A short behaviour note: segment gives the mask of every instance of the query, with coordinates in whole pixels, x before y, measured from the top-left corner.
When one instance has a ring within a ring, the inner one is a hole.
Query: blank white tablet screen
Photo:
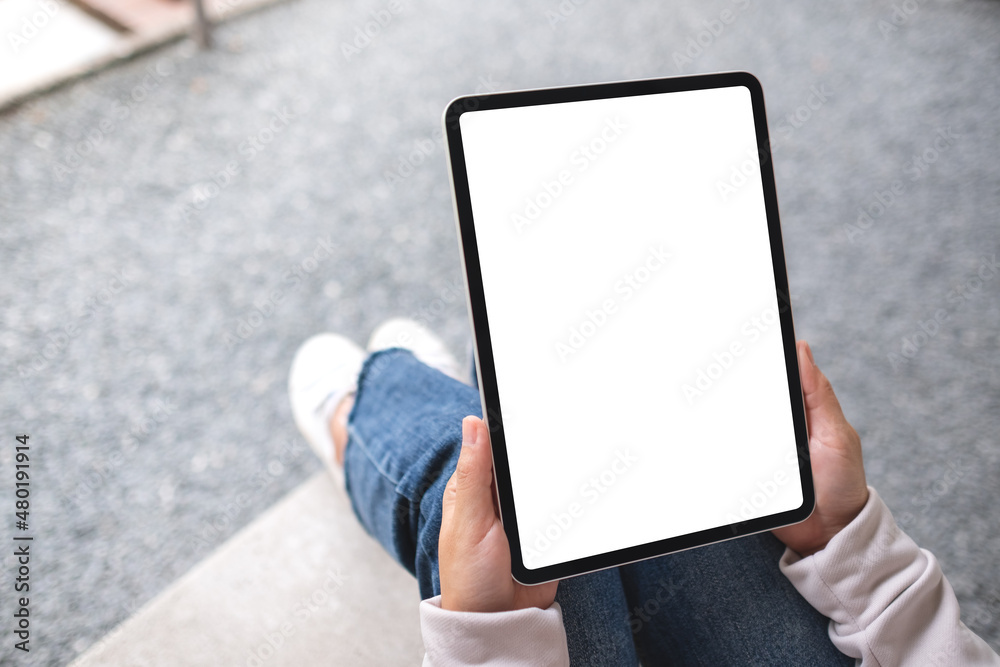
[[[532,569],[797,508],[802,499],[750,94],[744,86],[464,113],[460,122],[516,512],[525,566]]]

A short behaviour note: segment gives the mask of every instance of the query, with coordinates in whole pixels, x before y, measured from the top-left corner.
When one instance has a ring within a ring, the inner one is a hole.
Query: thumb
[[[797,350],[800,369],[800,375],[808,425],[811,434],[823,439],[847,425],[846,417],[829,381],[816,365],[809,344],[805,341],[798,341]]]
[[[495,516],[491,484],[492,480],[492,459],[487,430],[482,420],[476,417],[470,416],[462,420],[463,442],[455,472],[450,482],[454,490],[451,512],[453,519],[461,525],[469,526],[484,522],[488,525],[492,523]]]

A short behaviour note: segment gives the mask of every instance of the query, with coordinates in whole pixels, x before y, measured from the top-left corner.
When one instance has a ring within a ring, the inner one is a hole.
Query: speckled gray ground
[[[48,95],[0,117],[0,233],[3,375],[0,381],[1,465],[8,499],[14,433],[30,432],[34,458],[34,650],[26,664],[65,664],[320,466],[295,436],[284,388],[286,370],[298,343],[317,330],[339,330],[362,340],[381,319],[398,313],[424,317],[461,353],[468,335],[463,301],[454,297],[460,276],[438,115],[449,98],[468,92],[735,69],[756,72],[767,93],[797,332],[809,340],[864,441],[868,474],[912,536],[939,556],[963,605],[966,622],[1000,648],[1000,516],[995,509],[1000,493],[1000,277],[979,268],[1000,249],[1000,2],[908,0],[896,18],[890,2],[786,3],[779,12],[756,2],[407,3],[370,42],[346,58],[342,46],[388,2],[299,0],[223,25],[211,54],[175,44]],[[4,548],[1,616],[9,619],[11,559]],[[899,181],[894,200],[879,213],[877,195]],[[851,230],[861,207],[874,210],[866,229]],[[9,636],[4,635],[0,663],[14,657]],[[728,8],[734,20],[720,29],[714,22]],[[12,528],[6,517],[0,537],[8,545]]]

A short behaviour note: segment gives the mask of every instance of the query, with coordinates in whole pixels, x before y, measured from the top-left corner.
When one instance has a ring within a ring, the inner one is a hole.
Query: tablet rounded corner
[[[763,87],[761,82],[757,76],[748,71],[742,70],[731,72],[739,81],[741,85],[745,86],[753,93],[763,93]]]
[[[793,525],[801,523],[807,520],[812,516],[816,509],[816,502],[814,489],[810,477],[809,483],[804,490],[802,503],[799,507],[792,511],[796,519],[785,525]]]
[[[511,567],[511,575],[513,580],[521,585],[530,586],[542,585],[552,580],[539,574],[543,569],[532,570],[525,567],[523,563],[512,554]]]
[[[471,111],[478,107],[478,103],[479,95],[461,95],[455,97],[448,102],[442,113],[442,123],[447,133],[450,125],[456,125],[464,113]]]

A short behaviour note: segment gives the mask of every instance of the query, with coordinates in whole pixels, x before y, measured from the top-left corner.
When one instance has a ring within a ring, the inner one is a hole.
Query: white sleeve
[[[832,539],[825,549],[805,558],[786,548],[779,567],[803,597],[815,608],[830,619],[829,636],[840,651],[859,660],[862,666],[955,665],[1000,666],[1000,657],[960,621],[958,600],[933,554],[922,549],[898,527],[890,512],[875,490],[869,487],[870,497],[859,516]]]
[[[508,612],[482,613],[448,611],[440,608],[440,595],[420,602],[421,629],[426,652],[423,667],[457,667],[469,665],[485,665],[519,667],[569,667],[567,642],[559,603],[554,603],[547,609],[532,608]]]

